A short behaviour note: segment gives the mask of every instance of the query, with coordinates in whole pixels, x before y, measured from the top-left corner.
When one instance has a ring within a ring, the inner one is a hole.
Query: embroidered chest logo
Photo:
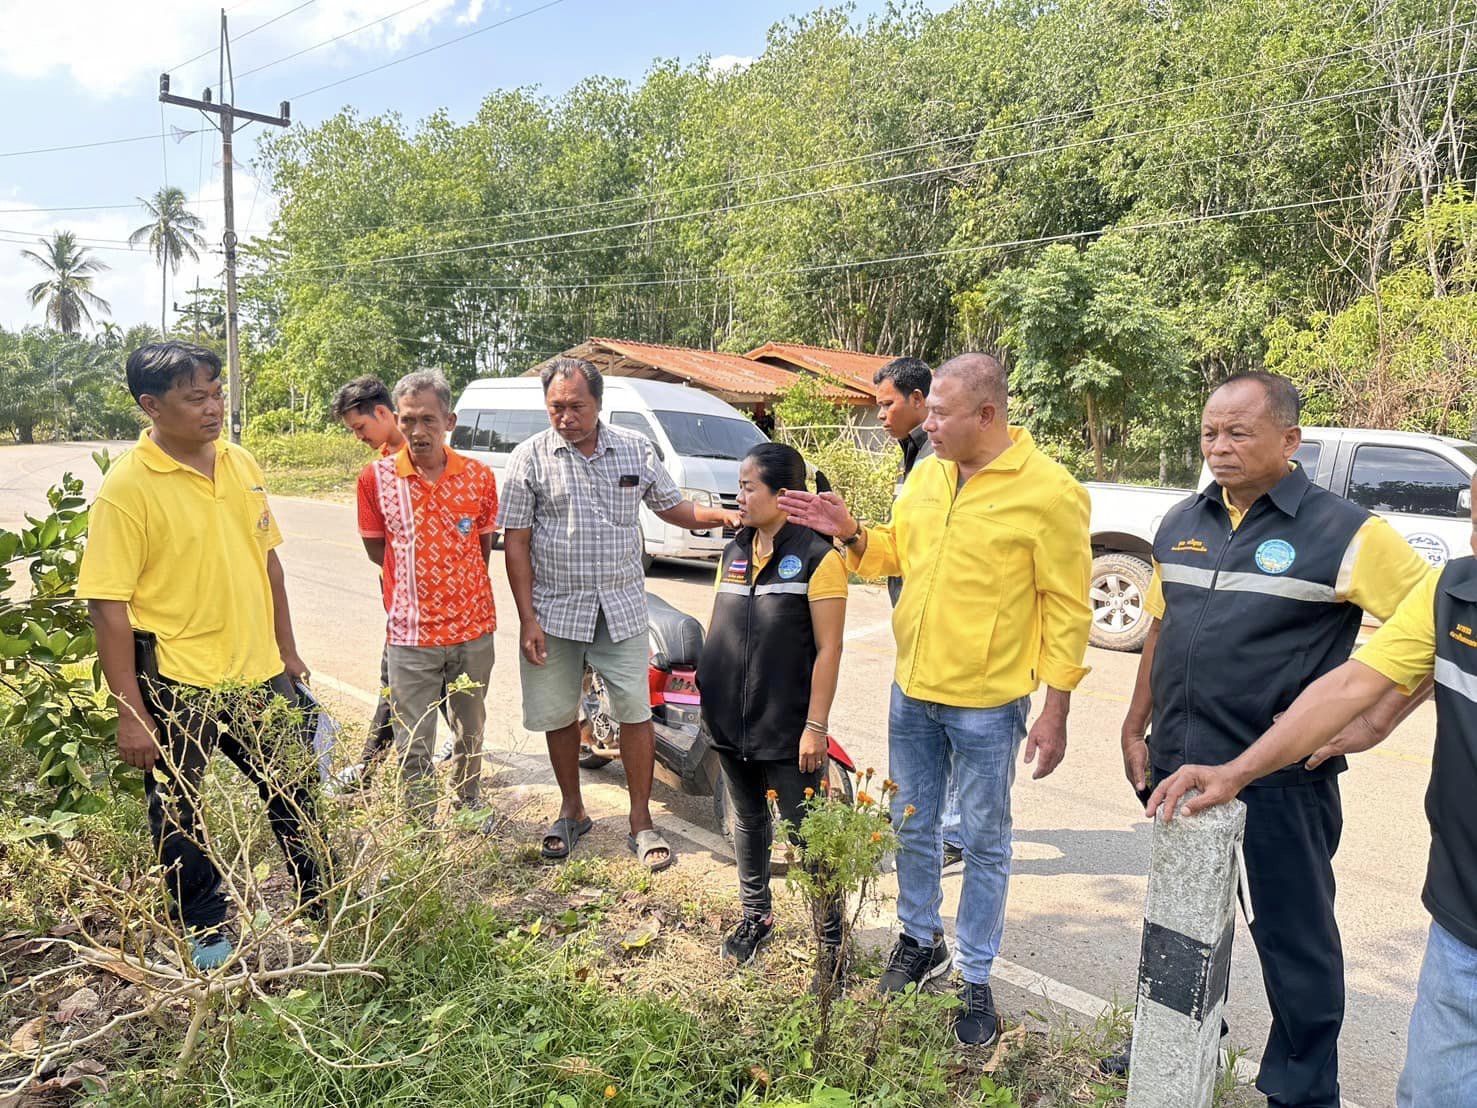
[[[258,530],[265,532],[269,530],[271,525],[271,518],[268,510],[263,510],[257,522],[257,526]]]
[[[1280,539],[1266,540],[1258,546],[1255,553],[1255,561],[1259,569],[1266,573],[1276,575],[1285,573],[1293,566],[1296,556],[1295,548],[1289,543]]]
[[[802,563],[800,558],[792,554],[783,557],[777,568],[778,575],[785,580],[790,580],[798,576],[802,569]]]
[[[724,577],[724,583],[732,583],[743,584],[747,582],[748,559],[736,559],[730,563]]]
[[[1473,628],[1467,625],[1458,622],[1449,633],[1450,638],[1467,646],[1477,648],[1477,638],[1473,637]]]
[[[1198,538],[1192,538],[1190,539],[1183,539],[1179,541],[1171,548],[1172,552],[1208,553],[1208,546]]]

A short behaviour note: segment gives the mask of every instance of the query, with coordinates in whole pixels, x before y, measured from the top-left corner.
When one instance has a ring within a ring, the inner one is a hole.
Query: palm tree
[[[22,250],[21,254],[45,269],[50,276],[27,291],[31,307],[46,303],[45,318],[64,334],[77,334],[83,320],[93,323],[89,307],[104,312],[111,312],[110,304],[92,292],[94,275],[109,268],[105,263],[89,256],[87,248],[78,245],[74,234],[68,231],[57,231],[48,239],[38,239],[44,251]]]
[[[151,221],[135,230],[128,238],[131,246],[145,241],[161,271],[161,333],[167,333],[166,314],[168,303],[167,281],[169,273],[177,273],[184,257],[199,261],[199,249],[206,245],[200,231],[204,226],[203,219],[188,209],[185,193],[178,186],[159,189],[150,201],[140,197],[140,202],[151,217]]]

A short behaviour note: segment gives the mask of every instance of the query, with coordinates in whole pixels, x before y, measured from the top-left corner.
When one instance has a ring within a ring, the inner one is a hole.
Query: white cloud
[[[216,76],[215,44],[218,24],[213,9],[193,0],[70,0],[63,14],[55,5],[29,0],[0,0],[0,72],[24,79],[41,79],[63,70],[78,84],[94,94],[109,95],[134,88],[167,69],[175,76],[175,90],[191,96]],[[324,0],[281,19],[242,40],[243,34],[283,13],[287,0],[251,0],[230,10],[235,68],[239,73],[375,21],[395,10],[391,0]],[[485,4],[480,0],[426,0],[390,19],[308,54],[299,63],[329,61],[338,64],[394,51],[450,16],[460,23],[476,22]],[[211,55],[183,68],[180,63],[209,49]]]
[[[740,71],[752,65],[755,60],[753,56],[741,56],[730,54],[726,54],[711,58],[708,63],[708,71],[710,75],[724,75]]]
[[[109,319],[125,327],[144,321],[158,326],[160,310],[160,271],[145,247],[128,250],[122,241],[148,218],[142,208],[84,212],[42,212],[19,196],[0,190],[0,208],[24,210],[0,213],[0,326],[12,329],[45,323],[42,308],[30,309],[24,292],[43,277],[42,269],[20,255],[25,248],[39,249],[34,241],[59,229],[70,230],[110,268],[97,276],[93,289],[111,304],[112,314],[95,316],[96,321]],[[185,304],[198,276],[202,287],[222,287],[223,184],[218,167],[200,189],[190,191],[191,209],[207,221],[202,234],[208,244],[197,263],[186,259],[177,275],[170,275],[169,301]],[[266,231],[277,214],[276,200],[263,183],[238,166],[234,178],[238,234],[243,243]],[[172,311],[168,315],[171,327],[177,318]]]

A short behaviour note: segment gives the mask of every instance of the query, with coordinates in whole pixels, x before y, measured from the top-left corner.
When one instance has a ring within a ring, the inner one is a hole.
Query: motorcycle
[[[648,591],[649,649],[648,684],[655,742],[656,777],[686,795],[712,797],[715,825],[732,840],[733,821],[721,764],[702,719],[701,696],[695,677],[705,637],[701,622]],[[608,694],[598,673],[586,669],[580,724],[581,740],[580,766],[595,771],[620,758],[619,725],[611,714]],[[831,795],[849,801],[853,799],[855,762],[834,737],[828,736],[827,784]]]

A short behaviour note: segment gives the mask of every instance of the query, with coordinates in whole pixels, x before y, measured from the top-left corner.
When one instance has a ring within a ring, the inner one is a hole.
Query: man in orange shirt
[[[381,458],[393,455],[404,446],[405,440],[399,429],[389,389],[377,376],[365,375],[351,380],[338,390],[331,404],[332,415],[343,423],[358,440],[375,450]],[[389,698],[382,693],[388,684],[388,643],[382,657],[380,684],[381,694],[369,727],[358,767],[346,772],[340,781],[345,787],[360,787],[367,784],[370,769],[392,747],[394,739]],[[381,585],[387,612],[390,604],[393,567],[388,549],[381,570]]]
[[[446,692],[446,704],[456,738],[453,775],[459,806],[479,807],[485,697],[493,663],[495,613],[488,567],[497,516],[496,484],[490,469],[447,448],[445,438],[455,423],[449,385],[438,370],[420,370],[403,377],[391,394],[406,444],[398,453],[374,462],[361,473],[358,484],[359,529],[370,559],[381,566],[393,551],[387,626],[388,673],[396,746],[416,816],[428,823],[436,803],[428,785],[432,774],[436,707],[446,688],[467,676],[477,687]]]

